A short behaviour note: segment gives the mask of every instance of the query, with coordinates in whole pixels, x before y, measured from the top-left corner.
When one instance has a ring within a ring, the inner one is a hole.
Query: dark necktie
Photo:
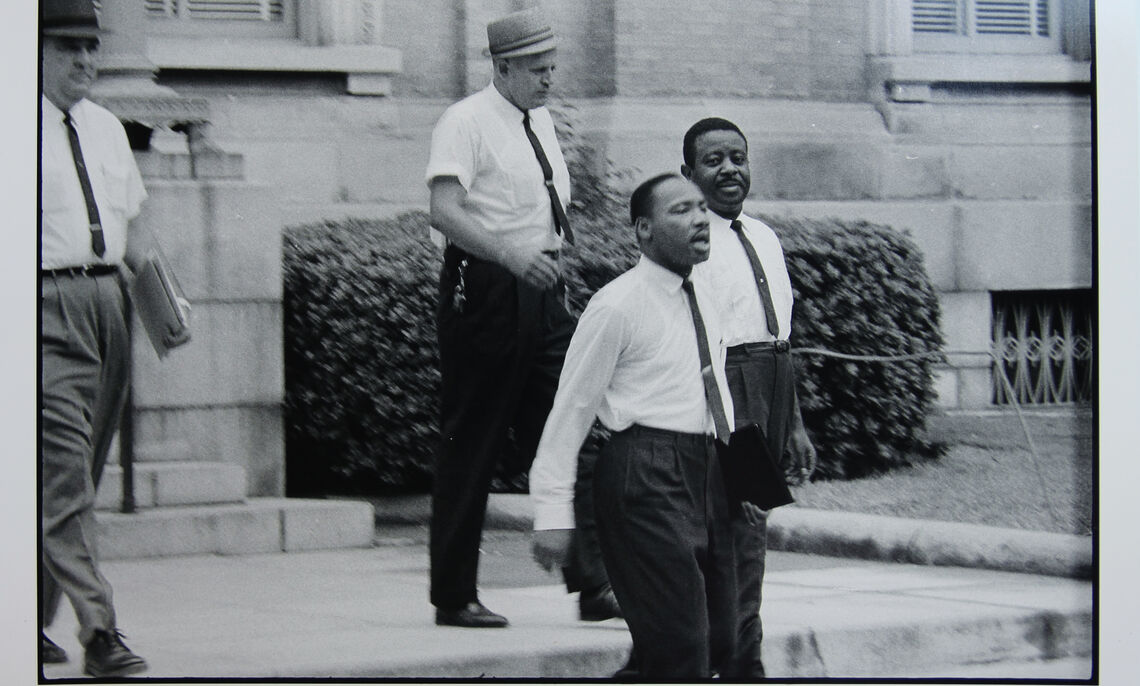
[[[553,182],[553,171],[542,147],[541,143],[531,127],[529,117],[529,111],[524,111],[523,127],[538,161],[542,169],[544,180],[550,199],[554,215],[556,232],[563,236],[568,243],[574,244],[573,235],[569,223]]]
[[[695,294],[692,282],[687,278],[682,281],[682,287],[686,294],[689,304],[696,334],[701,370],[701,374],[707,403],[714,420],[716,438],[727,445],[731,432],[722,398],[713,369],[711,355],[709,350],[706,332]]]
[[[76,169],[86,204],[93,251],[97,256],[102,257],[105,252],[105,243],[99,214],[81,148],[77,131],[69,113],[64,113],[64,122],[67,129],[70,146]]]
[[[743,224],[738,220],[733,220],[730,225],[740,241],[746,253],[752,268],[755,281],[764,310],[768,330],[777,338],[779,338],[779,326],[772,298],[762,265],[753,246],[743,231]]]

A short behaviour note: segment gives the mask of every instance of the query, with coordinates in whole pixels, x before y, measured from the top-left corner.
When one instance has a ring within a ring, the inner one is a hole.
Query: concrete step
[[[315,500],[276,498],[252,498],[242,503],[165,507],[141,510],[131,514],[104,511],[96,513],[99,526],[99,551],[101,559],[124,559],[209,554],[229,555],[365,547],[372,545],[375,512],[369,503],[339,500]]]
[[[134,464],[134,490],[136,507],[140,508],[231,503],[242,503],[246,494],[246,479],[244,469],[240,466],[227,463],[193,461],[195,462],[142,462]],[[106,467],[96,497],[96,510],[119,510],[122,498],[122,467],[113,464]]]

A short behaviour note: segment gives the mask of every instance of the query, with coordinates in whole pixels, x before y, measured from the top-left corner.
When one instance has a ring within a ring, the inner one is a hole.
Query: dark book
[[[131,301],[158,356],[162,359],[173,349],[190,341],[190,329],[187,317],[178,300],[185,298],[175,278],[160,253],[155,251],[148,254],[135,276],[131,289]]]
[[[743,500],[752,503],[764,510],[768,510],[794,502],[783,471],[768,449],[762,432],[756,424],[748,424],[733,431],[728,447],[718,443],[718,455],[729,501],[735,509]]]

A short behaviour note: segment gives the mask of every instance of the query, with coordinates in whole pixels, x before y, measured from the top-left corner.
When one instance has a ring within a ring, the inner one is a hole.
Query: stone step
[[[194,461],[190,462],[139,462],[134,465],[134,490],[136,507],[141,508],[232,503],[242,503],[246,494],[246,477],[243,467],[227,463]],[[120,510],[122,496],[122,468],[116,464],[106,466],[96,497],[96,510]]]
[[[371,504],[357,501],[274,498],[252,498],[243,503],[168,507],[143,509],[131,514],[104,511],[96,513],[99,526],[99,551],[101,559],[126,559],[198,554],[215,554],[230,555],[364,547],[372,545],[374,526],[374,510]]]

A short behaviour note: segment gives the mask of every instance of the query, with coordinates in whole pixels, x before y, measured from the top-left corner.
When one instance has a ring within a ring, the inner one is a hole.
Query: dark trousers
[[[726,375],[734,406],[735,424],[739,426],[755,422],[763,431],[769,451],[778,459],[783,455],[791,428],[794,386],[794,370],[789,353],[777,351],[765,344],[747,344],[730,348],[726,360]],[[762,625],[760,611],[766,551],[767,522],[752,526],[741,517],[735,517],[732,522],[737,558],[736,564],[739,619],[737,634],[737,654],[723,675],[727,678],[742,679],[764,677],[764,671],[761,657]]]
[[[712,438],[702,435],[686,434],[636,426],[613,435],[600,454],[594,473],[594,496],[600,545],[606,569],[632,636],[640,679],[703,679],[722,667],[734,652],[736,626],[734,553],[726,497]]]
[[[98,569],[95,515],[95,494],[111,442],[123,410],[127,390],[129,347],[124,299],[118,278],[114,275],[96,276],[44,276],[41,287],[41,390],[41,458],[42,504],[41,627],[52,623],[62,593],[67,595],[78,617],[80,642],[87,643],[96,629],[113,629],[116,625],[110,585]]]
[[[431,601],[436,607],[455,609],[477,599],[476,591],[479,549],[489,488],[500,459],[509,452],[519,470],[529,468],[550,409],[575,322],[564,306],[561,288],[537,290],[517,281],[506,269],[448,247],[441,272],[437,324],[442,382],[441,399],[441,443],[436,454],[430,529]],[[463,258],[463,306],[456,307],[455,291]],[[591,583],[582,572],[572,576],[577,584]]]

